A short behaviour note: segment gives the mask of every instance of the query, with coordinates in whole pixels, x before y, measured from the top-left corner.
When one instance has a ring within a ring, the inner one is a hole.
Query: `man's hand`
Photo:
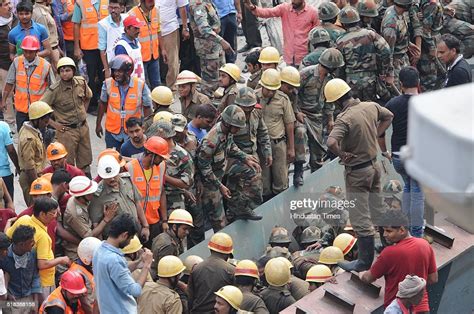
[[[111,72],[110,68],[104,68],[104,73],[105,79],[110,78],[111,76]]]
[[[316,242],[316,243],[309,245],[306,249],[306,251],[312,251],[320,248],[323,246],[320,243]]]
[[[103,209],[104,218],[106,222],[110,222],[115,216],[117,212],[118,207],[118,203],[114,203],[110,204],[104,205],[104,211]]]
[[[188,40],[190,38],[190,34],[188,30],[184,28],[183,28],[181,33],[182,41]]]
[[[241,23],[242,19],[242,13],[238,12],[236,15],[237,23],[237,25]]]
[[[97,136],[100,138],[103,136],[103,129],[101,125],[102,124],[98,124],[97,126],[96,124],[96,129],[95,131]]]
[[[267,158],[266,156],[265,165],[266,167],[270,167],[272,164],[272,160],[273,162],[272,156],[268,156]]]
[[[231,194],[230,190],[224,185],[222,183],[220,187],[219,188],[219,189],[221,193],[225,198],[230,199],[232,197]]]
[[[339,156],[341,160],[345,163],[349,162],[351,159],[356,157],[358,156],[349,152],[341,152],[341,154]]]
[[[75,48],[74,51],[74,57],[78,60],[82,59],[83,55],[83,53],[81,49],[79,48]]]
[[[65,256],[57,258],[59,259],[59,263],[63,265],[70,265],[71,263],[71,259],[70,261],[69,257]]]
[[[163,62],[166,64],[168,64],[168,60],[167,51],[163,49],[161,51],[161,55],[163,59]]]
[[[394,84],[394,76],[385,76],[384,80],[387,84],[391,85]]]
[[[301,123],[305,123],[304,118],[307,116],[303,113],[301,112],[297,112],[299,113],[296,113],[296,119]]]
[[[141,232],[141,237],[143,238],[145,242],[148,242],[150,234],[150,232],[149,227],[142,227]]]
[[[412,64],[417,64],[418,60],[419,60],[421,55],[421,51],[419,47],[416,45],[410,42],[408,48],[408,52],[411,57],[411,60]]]
[[[295,157],[295,150],[293,149],[288,149],[287,152],[287,163],[292,163],[294,161]]]
[[[221,42],[221,45],[224,51],[228,54],[233,54],[235,53],[231,46],[227,41],[223,39]]]
[[[183,190],[184,194],[184,197],[189,200],[192,204],[196,204],[196,202],[197,200],[195,195],[191,192],[187,190]]]
[[[153,261],[153,254],[148,248],[144,248],[144,251],[142,255],[141,256],[141,260],[145,266],[149,267]]]
[[[257,159],[253,156],[248,156],[245,161],[245,164],[252,168],[254,170],[258,173],[262,172],[261,171],[261,168],[259,163]]]
[[[169,230],[169,226],[167,222],[163,222],[162,225],[163,232],[167,232]]]

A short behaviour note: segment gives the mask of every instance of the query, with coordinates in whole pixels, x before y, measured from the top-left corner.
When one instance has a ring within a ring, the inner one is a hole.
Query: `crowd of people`
[[[407,138],[409,100],[420,93],[472,82],[471,70],[466,60],[474,54],[474,7],[468,0],[429,0],[337,1],[322,2],[317,8],[301,0],[264,8],[250,1],[211,0],[141,1],[109,0],[49,0],[23,1],[0,0],[0,166],[0,249],[0,295],[11,303],[3,311],[14,313],[231,313],[239,311],[277,313],[344,271],[358,271],[362,281],[372,282],[384,275],[386,282],[384,301],[388,313],[429,310],[426,286],[437,282],[435,255],[423,233],[424,197],[420,185],[406,172],[399,153]],[[289,188],[289,165],[293,163],[293,185],[302,186],[308,153],[311,173],[338,156],[344,167],[345,189],[330,186],[319,199],[325,201],[353,200],[353,208],[318,207],[323,218],[304,218],[309,209],[302,209],[292,233],[279,226],[273,228],[267,250],[259,260],[232,260],[234,245],[231,236],[219,231],[234,220],[248,220],[255,224],[262,219],[253,209]],[[281,17],[283,34],[283,56],[274,46],[263,47],[258,25],[260,19]],[[177,257],[204,240],[206,230],[215,232],[209,241],[210,258],[191,256],[182,261]],[[382,167],[376,156],[380,150],[404,180],[382,183]],[[27,207],[23,212],[13,202],[16,175]],[[237,50],[237,28],[241,22],[247,45]],[[95,115],[95,135],[89,133],[88,113]],[[392,124],[391,151],[387,149],[385,132]],[[91,136],[103,137],[106,149],[94,145]],[[100,152],[96,169],[91,169],[94,151]],[[244,68],[238,66],[237,52],[243,54]],[[375,246],[377,232],[382,245]],[[375,252],[381,253],[374,264]],[[251,75],[245,81],[243,71]]]

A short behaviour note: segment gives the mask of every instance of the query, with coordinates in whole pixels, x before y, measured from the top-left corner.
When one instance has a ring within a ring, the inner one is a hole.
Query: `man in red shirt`
[[[46,167],[43,171],[43,173],[53,173],[55,170],[62,169],[66,170],[70,174],[71,178],[78,176],[85,176],[84,172],[80,169],[67,163],[66,158],[68,153],[64,145],[58,142],[54,142],[47,146],[47,158],[51,164],[50,166]]]
[[[385,213],[383,218],[384,226],[384,236],[386,240],[394,245],[389,246],[384,249],[370,269],[360,275],[362,281],[370,283],[383,276],[385,279],[385,285],[384,306],[387,307],[396,297],[398,289],[398,284],[405,279],[406,275],[416,275],[426,280],[427,284],[435,284],[438,280],[438,275],[434,252],[428,242],[421,238],[412,237],[409,233],[409,223],[406,214],[399,210],[390,210]],[[414,313],[426,312],[430,312],[426,288],[422,300],[414,309]]]

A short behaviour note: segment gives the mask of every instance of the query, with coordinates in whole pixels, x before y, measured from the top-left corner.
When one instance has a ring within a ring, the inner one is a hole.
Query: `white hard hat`
[[[79,257],[83,264],[88,265],[92,264],[92,259],[94,254],[96,250],[102,243],[102,241],[97,238],[93,237],[85,237],[79,244],[77,249],[77,253]]]
[[[69,184],[69,193],[73,196],[77,196],[75,197],[91,194],[96,192],[97,190],[98,184],[95,182],[84,176],[79,176],[72,178],[72,179]]]
[[[98,171],[97,169],[98,174],[101,178],[106,179],[112,178],[118,175],[120,171],[120,166],[118,162],[113,156],[109,155],[106,155],[99,159],[98,166]]]

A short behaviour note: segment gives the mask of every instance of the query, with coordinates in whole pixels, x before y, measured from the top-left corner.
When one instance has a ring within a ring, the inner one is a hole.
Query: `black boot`
[[[302,186],[304,183],[303,175],[304,173],[304,161],[298,161],[294,163],[294,171],[293,180],[294,186]]]
[[[365,237],[358,237],[358,259],[354,261],[349,262],[343,261],[345,262],[338,262],[338,266],[346,271],[354,271],[359,272],[367,270],[371,267],[374,257],[374,236],[369,236]]]
[[[384,230],[383,227],[378,227],[378,230],[380,238],[381,244],[380,244],[375,247],[376,252],[379,254],[383,251],[384,248],[390,245],[386,240],[383,234],[384,234]]]

